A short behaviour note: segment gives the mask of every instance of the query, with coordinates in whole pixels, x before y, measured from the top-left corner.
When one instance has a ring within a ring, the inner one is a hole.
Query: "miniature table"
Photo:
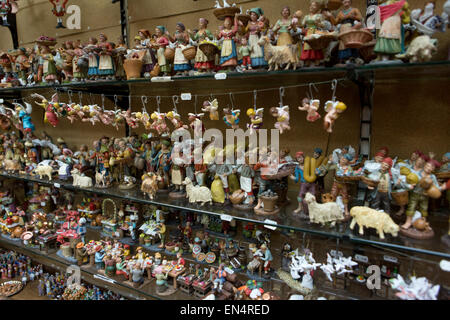
[[[56,249],[57,247],[57,235],[55,234],[48,234],[50,235],[43,236],[39,236],[38,239],[39,245],[39,249],[40,251],[44,251],[47,255],[49,253],[49,249],[54,248],[52,249]]]
[[[168,277],[169,276],[173,278],[173,285],[174,289],[177,289],[177,280],[178,276],[182,275],[185,271],[185,268],[184,268],[177,272],[175,272],[175,269],[174,269],[168,273]]]

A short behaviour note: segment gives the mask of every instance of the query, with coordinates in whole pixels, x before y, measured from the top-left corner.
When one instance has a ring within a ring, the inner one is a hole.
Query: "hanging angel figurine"
[[[276,118],[277,118],[277,122],[275,124],[275,128],[279,130],[280,130],[280,134],[282,134],[286,131],[291,129],[289,122],[290,119],[289,106],[282,106],[278,107],[272,107],[270,110],[272,116]]]
[[[31,112],[32,114],[32,105],[26,102],[25,103],[25,108],[22,104],[16,103],[12,103],[15,107],[15,111],[21,123],[24,132],[28,133],[31,132],[35,131],[35,127],[32,121]]]
[[[152,126],[151,124],[151,129],[155,130],[159,135],[164,135],[162,134],[166,133],[168,134],[170,131],[165,121],[165,117],[164,113],[156,112],[155,112],[151,115],[151,119],[153,120]]]
[[[194,132],[194,137],[201,137],[205,130],[205,128],[203,124],[202,119],[204,117],[204,113],[196,114],[190,113],[189,112],[188,117],[190,123],[189,126]]]
[[[314,122],[321,118],[320,114],[317,112],[320,106],[320,100],[316,99],[312,99],[304,98],[302,102],[302,106],[297,107],[301,111],[306,111],[307,115],[306,120],[310,122]]]
[[[147,131],[151,129],[151,124],[152,126],[150,115],[145,111],[141,112],[138,112],[135,114],[136,120],[142,124],[145,128]]]
[[[139,125],[136,117],[136,113],[132,113],[131,110],[131,108],[130,108],[126,111],[121,111],[120,114],[126,122],[129,127],[133,129],[135,129],[139,127]]]
[[[339,115],[344,112],[347,108],[347,107],[343,102],[330,100],[325,103],[325,108],[324,108],[327,113],[324,119],[324,128],[328,133],[332,133],[334,123],[336,119],[338,119]]]
[[[99,108],[98,117],[103,124],[108,126],[113,124],[116,113],[112,110],[104,110]]]
[[[205,101],[203,104],[202,112],[209,112],[210,121],[211,120],[215,121],[219,120],[219,115],[218,108],[219,108],[217,99],[212,100],[214,101]]]
[[[77,118],[78,113],[80,110],[79,105],[78,105],[74,103],[69,103],[67,106],[67,116],[66,116],[70,121],[72,125]],[[75,107],[78,106],[78,108]]]
[[[49,101],[44,97],[41,95],[35,93],[31,95],[32,98],[36,98],[41,100],[40,104],[39,102],[34,102],[45,109],[44,123],[48,123],[52,125],[54,127],[56,127],[59,121],[58,117],[58,113],[62,111],[62,109],[59,103],[58,95],[56,94],[53,95],[51,101]]]
[[[250,118],[251,123],[246,125],[249,130],[250,128],[250,133],[252,134],[253,132],[258,130],[262,127],[263,123],[263,118],[264,108],[260,108],[255,110],[254,108],[251,108],[247,110],[247,114]]]
[[[175,111],[171,111],[166,114],[166,118],[172,123],[175,128],[174,130],[181,129],[181,128],[186,129],[188,129],[188,126],[183,124],[183,123],[181,120],[181,116],[174,110]]]
[[[239,129],[239,120],[240,110],[230,110],[230,108],[224,108],[223,111],[225,115],[223,119],[226,125],[232,128],[233,129]]]

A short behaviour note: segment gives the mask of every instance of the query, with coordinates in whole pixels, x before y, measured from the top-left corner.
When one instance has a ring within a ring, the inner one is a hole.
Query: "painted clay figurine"
[[[344,112],[347,108],[347,107],[343,102],[337,101],[327,101],[324,108],[327,113],[325,117],[324,118],[324,128],[328,133],[332,133],[333,129],[334,122],[338,119],[339,115]]]
[[[302,100],[302,105],[297,108],[301,111],[306,111],[307,115],[306,120],[310,122],[314,122],[321,118],[320,114],[317,112],[320,107],[320,100],[315,99],[311,100],[307,98],[306,98]]]

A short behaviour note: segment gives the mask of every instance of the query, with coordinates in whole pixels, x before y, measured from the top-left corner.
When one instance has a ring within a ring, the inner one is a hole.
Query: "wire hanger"
[[[156,97],[157,105],[157,112],[160,113],[160,109],[161,97],[159,96]]]
[[[332,101],[335,102],[336,100],[336,93],[338,81],[335,78],[332,82],[332,92],[333,90]]]
[[[104,100],[105,102],[105,95],[103,94],[101,94],[102,106],[102,110],[105,111]]]
[[[131,109],[132,101],[132,97],[130,94],[128,97],[129,106],[128,104],[128,109]]]
[[[285,94],[285,89],[284,87],[280,87],[279,89],[280,101],[280,107],[283,107],[284,106],[283,99],[283,98]]]
[[[114,99],[115,109],[116,112],[118,109],[117,103],[118,101],[118,96],[116,95],[114,95]]]
[[[311,100],[314,100],[313,90],[312,90],[314,87],[315,92],[318,93],[318,89],[314,83],[309,83],[309,97],[307,97]]]
[[[231,103],[232,110],[234,110],[234,102],[233,99],[234,101],[233,97],[233,93],[231,92],[230,91],[229,95]]]
[[[172,96],[173,106],[174,108],[172,109],[176,112],[174,113],[178,113],[177,110],[177,106],[176,106],[179,102],[179,97],[177,95],[173,95],[175,96]]]
[[[78,93],[79,99],[79,103],[81,107],[83,105],[82,98],[83,95],[81,91],[79,91]]]
[[[141,96],[142,106],[143,104],[143,110],[142,108],[143,113],[148,114],[146,107],[146,105],[148,100],[147,96]]]
[[[253,91],[254,97],[254,108],[256,111],[257,103],[257,90],[255,90]]]
[[[67,92],[69,97],[69,104],[72,104],[72,90],[68,90]]]

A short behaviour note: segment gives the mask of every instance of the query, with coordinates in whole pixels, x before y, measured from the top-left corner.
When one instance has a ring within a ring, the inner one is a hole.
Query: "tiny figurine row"
[[[426,1],[423,8],[411,10],[406,0],[381,0],[378,9],[381,25],[366,23],[360,11],[352,5],[352,0],[311,0],[308,14],[298,10],[292,15],[290,7],[282,7],[280,18],[272,25],[261,7],[245,10],[226,2],[222,5],[218,1],[213,12],[217,19],[224,22],[215,33],[208,29],[208,20],[200,17],[197,28],[189,30],[180,22],[175,25],[175,32],[171,33],[162,25],[156,27],[153,33],[143,28],[133,40],[134,44],[128,48],[123,38],[119,38],[117,44],[110,41],[103,32],[98,38],[92,37],[84,44],[79,40],[64,42],[61,48],[56,48],[57,39],[45,36],[38,37],[35,48],[21,48],[0,53],[0,65],[2,69],[1,86],[28,86],[71,82],[147,78],[162,76],[192,76],[218,72],[254,72],[260,70],[274,70],[304,67],[313,67],[351,64],[402,62],[402,61],[421,62],[429,61],[437,50],[437,40],[430,37],[437,31],[444,32],[448,23],[449,5],[444,6],[445,13],[437,15],[434,1]],[[379,28],[379,36],[374,40],[375,27]]]
[[[232,205],[235,210],[253,211],[259,215],[275,215],[288,204],[287,192],[290,180],[301,185],[297,199],[300,206],[291,213],[299,218],[324,225],[352,219],[350,229],[358,223],[359,233],[363,235],[363,228],[376,228],[380,238],[384,239],[385,232],[396,237],[399,231],[404,236],[422,239],[434,238],[434,233],[427,220],[429,199],[434,199],[433,210],[440,207],[442,200],[448,201],[450,169],[449,165],[450,153],[444,154],[440,163],[434,154],[426,155],[418,150],[412,153],[410,159],[391,158],[387,147],[380,148],[373,160],[364,159],[350,146],[333,150],[330,155],[324,155],[322,149],[316,148],[310,157],[301,151],[296,152],[293,159],[288,148],[273,150],[269,147],[253,150],[237,145],[228,145],[223,148],[210,147],[196,149],[193,139],[174,143],[167,138],[132,135],[128,137],[112,139],[105,137],[95,141],[91,150],[83,144],[77,152],[71,151],[61,137],[55,145],[47,134],[42,141],[29,132],[22,140],[13,132],[0,135],[2,139],[1,151],[2,169],[8,173],[35,175],[52,181],[54,172],[63,181],[73,178],[72,185],[81,188],[110,188],[117,184],[120,189],[130,190],[140,183],[140,190],[150,201],[163,197],[179,202],[186,198],[189,203],[209,204],[220,207]],[[350,196],[352,185],[360,182],[365,183],[368,206],[355,206],[351,208]],[[406,221],[399,227],[391,217],[391,199],[400,209],[393,219],[399,220],[406,212]],[[329,171],[334,171],[334,180],[331,188],[325,187],[324,179]],[[244,158],[241,163],[226,161],[230,156],[234,159]],[[448,234],[442,240],[448,244]],[[442,195],[446,190],[447,200]],[[253,164],[251,158],[257,159]]]

